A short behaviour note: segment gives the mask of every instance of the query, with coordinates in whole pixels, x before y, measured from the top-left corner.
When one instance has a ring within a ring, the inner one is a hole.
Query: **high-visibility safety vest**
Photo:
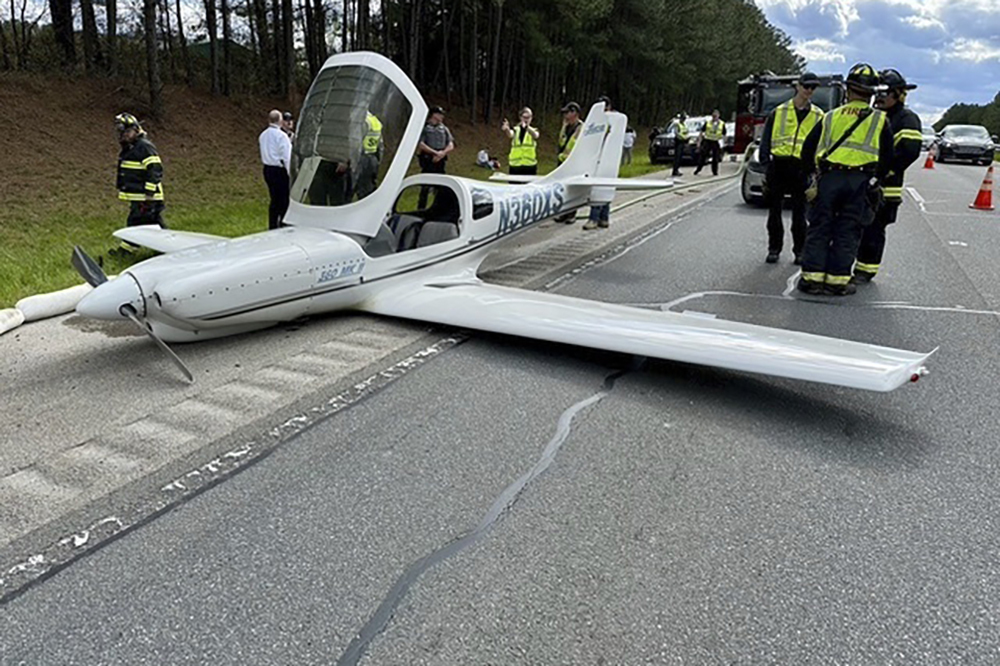
[[[677,119],[671,122],[671,127],[675,128],[678,135],[681,139],[686,141],[689,137],[689,132],[687,127],[685,123]]]
[[[710,120],[706,124],[704,131],[704,139],[711,141],[719,141],[725,137],[725,123],[720,119],[716,121]]]
[[[582,126],[582,122],[577,122],[572,128],[568,125],[564,126],[560,132],[559,145],[559,152],[557,156],[557,162],[560,164],[564,162],[575,147],[577,139],[577,134]],[[568,136],[566,130],[571,129]]]
[[[880,138],[886,122],[885,112],[874,110],[864,101],[852,101],[827,113],[822,120],[822,131],[817,151],[817,162],[825,162],[846,167],[863,167],[877,163],[879,158]],[[859,116],[868,113],[867,117],[854,130],[832,153],[827,154],[829,150],[857,121]]]
[[[537,165],[537,144],[532,132],[536,128],[529,128],[524,131],[524,138],[521,142],[521,126],[519,125],[513,129],[514,134],[511,139],[511,147],[509,155],[509,165],[513,167],[529,166],[533,166]]]
[[[801,155],[802,144],[817,123],[821,122],[823,118],[823,112],[814,105],[810,105],[809,112],[800,124],[792,99],[776,108],[774,121],[772,126],[771,147],[771,154],[775,157],[790,157],[798,159]]]
[[[366,116],[366,133],[362,142],[363,154],[376,154],[380,145],[383,125],[380,120],[374,115],[368,112]]]

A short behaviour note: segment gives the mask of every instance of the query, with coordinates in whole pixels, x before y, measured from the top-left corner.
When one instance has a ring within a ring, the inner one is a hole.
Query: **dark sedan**
[[[994,161],[995,143],[996,137],[991,137],[985,127],[973,125],[948,125],[939,133],[935,161],[943,163],[947,160],[970,160],[974,163],[990,164]]]

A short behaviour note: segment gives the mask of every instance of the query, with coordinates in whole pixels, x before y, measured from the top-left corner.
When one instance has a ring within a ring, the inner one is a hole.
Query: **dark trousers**
[[[782,252],[784,236],[783,215],[784,198],[787,193],[791,196],[792,210],[792,250],[795,255],[802,254],[807,228],[806,220],[805,179],[799,160],[791,159],[773,159],[769,164],[766,179],[769,212],[767,220],[768,252]]]
[[[130,209],[127,221],[127,226],[158,225],[162,228],[167,228],[162,217],[162,213],[165,208],[165,204],[161,201],[134,201],[130,203]]]
[[[868,209],[866,197],[869,175],[862,172],[839,171],[834,170],[823,174],[820,178],[817,196],[810,209],[808,230],[803,253],[802,278],[807,281],[820,282],[836,285],[846,284],[851,275],[851,270],[857,253],[862,230],[861,222]]]
[[[886,230],[888,226],[896,221],[897,214],[901,201],[895,200],[886,200],[877,212],[873,223],[863,229],[862,235],[857,255],[857,264],[854,272],[864,272],[873,276],[878,273],[883,254],[886,241]]]
[[[687,140],[675,139],[675,151],[672,175],[676,176],[680,174],[680,169],[682,162],[684,151],[687,144]]]
[[[509,175],[537,175],[537,164],[533,165],[527,166],[509,166]]]
[[[270,193],[269,220],[268,229],[279,229],[289,205],[290,183],[288,171],[284,167],[264,165],[263,170],[264,178]]]
[[[421,154],[418,158],[418,162],[421,168],[421,173],[433,173],[442,174],[446,173],[446,166],[447,158],[442,159],[435,163],[432,156],[428,154]],[[426,207],[429,194],[429,187],[421,187],[418,202],[418,210],[422,210]]]
[[[703,140],[699,152],[699,162],[695,172],[696,175],[701,171],[705,163],[707,154],[711,154],[711,166],[713,175],[718,176],[718,167],[721,157],[721,151],[718,141],[708,140]]]

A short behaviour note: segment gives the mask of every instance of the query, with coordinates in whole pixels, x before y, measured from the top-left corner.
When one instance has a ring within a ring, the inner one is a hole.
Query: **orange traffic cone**
[[[933,160],[934,152],[934,148],[931,148],[928,153],[923,169],[934,169],[934,158]]]
[[[970,208],[990,211],[994,210],[992,203],[993,165],[991,165],[988,169],[978,194],[974,202],[968,205]]]

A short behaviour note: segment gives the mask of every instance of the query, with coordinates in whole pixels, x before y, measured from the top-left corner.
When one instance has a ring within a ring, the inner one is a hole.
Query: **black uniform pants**
[[[433,156],[425,153],[418,156],[418,162],[421,168],[421,173],[433,173],[442,174],[446,173],[446,167],[447,157],[435,162],[433,160]],[[429,194],[429,188],[423,186],[420,191],[418,203],[418,209],[422,210],[426,207]]]
[[[857,255],[857,263],[855,267],[855,272],[864,272],[873,276],[878,273],[883,254],[886,241],[886,230],[888,226],[896,221],[897,213],[902,200],[887,200],[879,208],[872,224],[864,228]]]
[[[856,256],[862,231],[861,221],[868,208],[866,197],[870,175],[863,172],[832,170],[820,176],[817,196],[810,209],[809,224],[804,249],[802,267],[802,279],[812,282],[823,282],[833,285],[844,285],[849,281],[853,264]]]
[[[130,204],[130,209],[127,221],[127,226],[158,225],[163,228],[166,228],[162,215],[165,205],[162,201],[132,201]]]
[[[268,229],[276,229],[280,227],[289,205],[290,191],[290,183],[288,171],[284,167],[264,165],[263,170],[264,178],[270,192],[269,220]]]
[[[680,174],[680,169],[682,162],[684,151],[688,140],[676,138],[674,141],[675,148],[672,175],[676,176]]]
[[[537,164],[532,165],[520,166],[509,166],[509,175],[537,175]]]
[[[785,194],[791,195],[792,211],[792,249],[794,254],[798,255],[802,253],[807,231],[805,189],[806,184],[799,160],[792,158],[784,159],[772,159],[768,167],[766,181],[769,210],[767,221],[768,245],[768,252],[781,252],[784,238],[783,211]]]
[[[721,156],[719,142],[714,140],[703,140],[699,152],[699,162],[695,174],[699,173],[704,166],[707,154],[711,154],[711,165],[713,176],[718,176],[718,167]]]

